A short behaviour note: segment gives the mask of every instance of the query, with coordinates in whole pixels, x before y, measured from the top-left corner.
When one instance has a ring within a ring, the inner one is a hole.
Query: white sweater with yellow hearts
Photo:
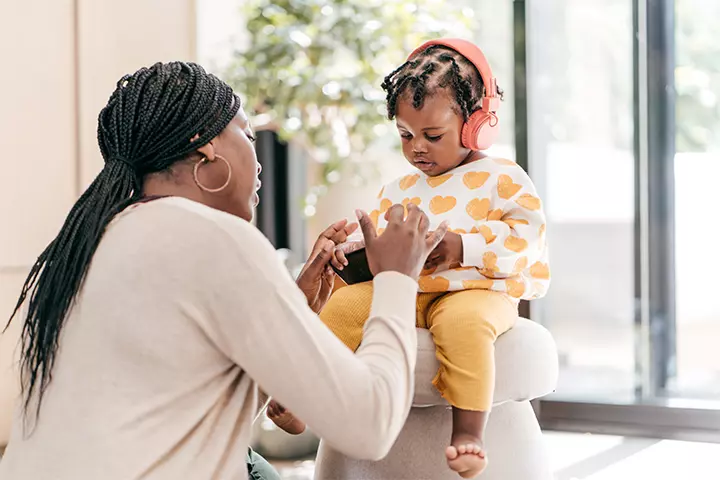
[[[440,176],[430,177],[421,172],[402,177],[386,185],[378,196],[379,202],[370,214],[380,234],[388,224],[383,215],[391,205],[398,203],[405,205],[411,202],[420,206],[429,217],[431,229],[435,229],[444,221],[448,222],[450,231],[461,234],[463,246],[463,260],[461,265],[444,265],[433,271],[424,271],[419,281],[420,292],[441,292],[471,289],[484,289],[505,292],[517,299],[536,299],[545,295],[550,281],[545,216],[534,186],[527,173],[513,161],[488,157],[456,168]]]

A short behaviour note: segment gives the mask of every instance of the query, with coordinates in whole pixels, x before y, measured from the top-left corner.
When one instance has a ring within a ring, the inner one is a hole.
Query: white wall
[[[120,76],[157,61],[178,60],[194,60],[196,56],[195,0],[126,0],[119,2],[108,0],[26,0],[22,2],[3,2],[2,13],[3,27],[0,31],[0,55],[4,62],[0,76],[0,167],[0,327],[4,327],[29,269],[42,249],[56,234],[75,199],[103,166],[96,138],[97,116],[112,92]],[[0,337],[0,446],[7,442],[10,402],[16,397],[16,377],[10,374],[11,357],[21,324],[17,321],[12,329]]]
[[[4,70],[0,75],[0,149],[3,153],[0,195],[0,326],[4,327],[27,271],[45,244],[60,226],[64,215],[75,197],[76,154],[77,150],[74,103],[74,38],[72,0],[34,0],[23,2],[6,2],[3,8],[3,21],[0,37]],[[9,419],[10,403],[16,388],[13,376],[9,375],[9,365],[15,339],[19,331],[19,324],[0,338],[0,445],[5,441]]]
[[[80,0],[78,20],[79,49],[80,129],[81,174],[83,190],[102,167],[102,161],[97,144],[96,133],[98,114],[115,88],[116,81],[123,75],[132,73],[141,67],[148,66],[160,61],[194,61],[196,57],[196,13],[195,0],[131,0],[115,1]]]

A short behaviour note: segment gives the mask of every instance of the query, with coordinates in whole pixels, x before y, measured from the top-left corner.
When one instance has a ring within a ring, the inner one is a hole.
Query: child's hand
[[[355,251],[365,248],[364,239],[359,241],[352,241],[341,244],[336,247],[331,262],[334,267],[342,271],[344,267],[348,265],[348,261],[346,255]]]
[[[292,413],[287,410],[281,405],[274,400],[271,400],[268,405],[267,410],[267,417],[271,420],[280,428],[292,435],[298,435],[304,432],[305,428],[306,428],[305,423],[296,418]]]
[[[448,265],[461,264],[463,259],[463,252],[462,237],[458,234],[451,232],[447,232],[445,236],[438,246],[432,251],[424,265],[424,270],[430,270],[436,268],[441,265]]]

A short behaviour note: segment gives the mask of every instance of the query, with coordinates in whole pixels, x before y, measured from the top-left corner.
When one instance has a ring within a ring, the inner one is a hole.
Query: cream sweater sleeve
[[[462,234],[463,252],[463,266],[467,267],[472,266],[481,268],[484,275],[490,278],[507,278],[516,275],[543,258],[545,237],[544,235],[546,220],[541,201],[531,179],[521,167],[513,164],[495,164],[486,161],[482,166],[494,166],[494,170],[486,167],[490,176],[486,183],[492,186],[491,195],[486,200],[489,205],[487,218],[474,223],[478,233]]]
[[[289,409],[335,449],[354,457],[377,460],[385,456],[401,430],[410,408],[414,389],[413,379],[416,357],[415,306],[417,283],[408,277],[390,272],[376,276],[372,309],[361,348],[354,354],[342,344],[308,307],[306,300],[281,262],[271,244],[252,225],[228,220],[219,225],[220,229],[206,249],[207,268],[213,273],[201,281],[206,282],[208,323],[202,327],[218,347],[255,380],[262,389]]]

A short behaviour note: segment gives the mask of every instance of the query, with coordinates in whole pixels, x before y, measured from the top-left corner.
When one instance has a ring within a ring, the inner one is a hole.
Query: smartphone
[[[348,265],[343,270],[339,270],[334,267],[332,267],[340,278],[347,284],[350,285],[369,281],[373,279],[373,275],[369,267],[366,254],[366,250],[363,248],[345,255],[348,261]]]

